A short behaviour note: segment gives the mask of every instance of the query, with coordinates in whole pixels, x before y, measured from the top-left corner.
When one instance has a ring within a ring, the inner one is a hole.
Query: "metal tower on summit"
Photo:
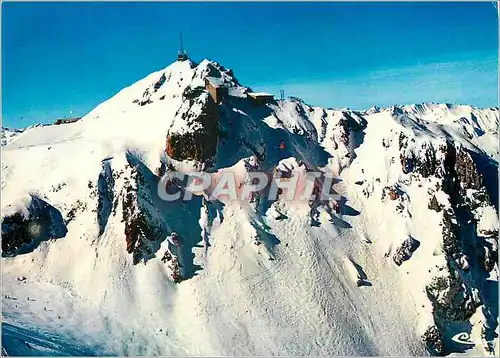
[[[183,43],[182,32],[180,35],[180,49],[178,52],[177,60],[180,61],[186,61],[188,58],[187,52],[186,52],[183,47]]]

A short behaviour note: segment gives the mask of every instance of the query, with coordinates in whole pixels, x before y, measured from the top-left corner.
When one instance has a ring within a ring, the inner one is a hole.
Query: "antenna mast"
[[[180,32],[180,50],[177,57],[178,61],[186,61],[188,58],[188,56],[184,49],[183,44],[182,32],[181,34]]]

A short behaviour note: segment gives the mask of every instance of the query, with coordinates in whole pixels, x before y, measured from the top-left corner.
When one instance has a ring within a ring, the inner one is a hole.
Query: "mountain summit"
[[[21,132],[5,132],[2,137],[2,207],[3,349],[10,355],[350,355],[498,354],[498,141],[498,108],[480,109],[473,106],[425,103],[357,111],[313,107],[294,97],[279,100],[241,85],[232,71],[213,61],[194,62],[188,59],[174,63],[125,88],[74,123],[29,128]],[[334,189],[342,198],[333,202],[286,200],[284,192],[273,202],[260,193],[247,200],[211,200],[205,195],[193,195],[192,200],[164,201],[159,193],[163,177],[169,173],[195,171],[213,174],[231,172],[244,178],[251,172],[272,172],[287,178],[300,171],[334,173]]]

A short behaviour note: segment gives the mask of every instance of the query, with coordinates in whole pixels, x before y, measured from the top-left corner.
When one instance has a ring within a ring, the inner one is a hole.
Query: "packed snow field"
[[[21,131],[2,130],[2,353],[10,355],[249,355],[497,355],[499,351],[498,329],[498,108],[481,109],[471,106],[428,103],[362,111],[315,108],[297,99],[257,101],[247,94],[252,91],[238,82],[232,71],[206,59],[198,64],[181,60],[127,87],[74,123],[31,127]],[[197,194],[190,201],[162,201],[157,189],[161,176],[172,171],[188,172],[195,170],[213,172],[229,170],[244,178],[248,172],[267,171],[290,175],[299,171],[323,171],[337,175],[333,188],[342,198],[336,202],[287,200],[268,201],[263,193],[248,200],[210,200]],[[217,88],[210,87],[210,78],[217,78]]]

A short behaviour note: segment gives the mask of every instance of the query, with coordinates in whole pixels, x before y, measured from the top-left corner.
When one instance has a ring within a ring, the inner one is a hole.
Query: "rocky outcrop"
[[[442,355],[444,347],[443,344],[443,337],[439,329],[435,326],[430,326],[425,332],[422,336],[422,340],[426,345],[431,354],[436,355]]]
[[[461,147],[460,147],[456,155],[455,168],[457,178],[461,184],[462,192],[468,189],[472,189],[479,190],[482,185],[482,179],[472,158],[470,154]]]
[[[476,208],[492,205],[481,177],[471,155],[466,149],[448,141],[443,149],[444,157],[441,164],[442,170],[441,175],[442,179],[441,186],[444,192],[448,195],[450,204],[446,207],[438,203],[434,196],[429,206],[439,211],[442,209],[442,223],[443,249],[447,259],[446,276],[436,278],[427,287],[427,295],[433,304],[434,312],[434,319],[438,328],[444,330],[447,325],[456,322],[466,322],[483,302],[483,285],[479,282],[484,273],[493,268],[497,255],[495,250],[496,244],[490,245],[488,241],[478,236],[476,230],[477,220],[475,213]],[[475,258],[481,265],[474,265],[470,258]]]
[[[161,260],[167,267],[168,273],[169,271],[170,276],[175,283],[180,283],[183,279],[180,267],[179,256],[172,252],[168,246]],[[177,252],[179,248],[178,247],[180,241],[176,233],[172,233],[167,240],[173,249],[175,246],[175,251]]]
[[[479,257],[479,261],[481,265],[485,272],[491,272],[494,268],[498,261],[498,245],[496,240],[489,240],[485,239],[483,245],[483,249]]]
[[[185,100],[176,114],[175,118],[167,136],[166,143],[166,153],[172,158],[178,160],[194,160],[202,162],[214,156],[216,152],[218,136],[217,130],[218,126],[218,108],[206,91],[201,91],[194,96],[191,88],[184,96]]]
[[[439,203],[435,195],[434,194],[430,201],[428,205],[428,208],[437,212],[440,212],[444,207],[443,205]]]
[[[177,134],[171,134],[167,137],[166,152],[172,158],[178,160],[195,160],[199,162],[203,162],[208,159],[214,156],[216,152],[216,136],[215,138],[204,131],[199,131],[195,133]]]
[[[87,203],[83,202],[78,199],[71,207],[69,211],[66,213],[64,222],[66,226],[67,225],[77,217],[77,214],[84,212],[87,210]]]
[[[400,157],[402,169],[405,174],[416,174],[432,180],[438,179],[436,190],[442,190],[448,199],[440,203],[434,190],[429,191],[431,198],[427,207],[442,215],[442,247],[447,263],[426,287],[427,296],[432,303],[435,326],[430,327],[423,338],[432,354],[446,354],[450,350],[440,337],[450,324],[468,321],[479,306],[488,304],[485,300],[484,286],[481,281],[485,274],[494,268],[498,255],[496,239],[481,237],[483,231],[475,229],[485,208],[491,206],[491,201],[473,157],[468,150],[461,145],[451,141],[422,141],[410,134],[400,133],[399,138]],[[410,243],[406,241],[397,251],[393,261],[400,265],[408,255]]]
[[[205,89],[204,87],[198,86],[197,87],[187,86],[183,92],[182,94],[182,98],[184,101],[189,100],[195,100],[204,93]]]
[[[467,286],[456,271],[449,265],[442,276],[436,276],[426,288],[427,296],[433,305],[435,322],[439,327],[443,327],[447,323],[459,321],[465,321],[471,317],[475,312],[476,308],[482,304],[478,294],[477,290]]]
[[[126,249],[133,257],[134,266],[142,260],[146,261],[153,256],[155,252],[159,249],[163,227],[161,219],[158,211],[153,204],[150,195],[151,189],[145,179],[145,178],[138,165],[129,169],[130,178],[126,178],[124,188],[122,195],[122,218],[125,225],[125,231]]]
[[[64,237],[67,232],[61,213],[55,208],[43,200],[35,196],[31,195],[26,207],[6,216],[2,220],[2,257],[10,257],[31,252],[39,245],[41,241],[60,238]]]
[[[217,62],[204,60],[199,65],[196,69],[195,76],[200,78],[213,77],[221,79],[224,82],[231,86],[240,85],[234,74],[232,70],[226,68]]]
[[[412,237],[409,237],[400,245],[393,256],[393,261],[394,261],[396,265],[400,266],[403,262],[409,260],[411,257],[414,251],[420,246],[420,242]]]
[[[443,246],[443,250],[447,256],[452,259],[457,259],[461,253],[461,249],[458,234],[459,230],[458,223],[456,219],[454,211],[452,208],[448,207],[443,211],[442,228]]]
[[[164,72],[157,82],[156,81],[153,87],[154,87],[154,92],[156,92],[166,81],[166,76]]]
[[[411,172],[420,174],[426,178],[435,174],[438,167],[438,160],[435,148],[430,143],[424,142],[421,147],[416,150],[412,147],[410,150],[409,145],[410,142],[415,142],[415,138],[411,138],[400,132],[399,140],[400,156],[400,160],[403,172],[407,174]]]

